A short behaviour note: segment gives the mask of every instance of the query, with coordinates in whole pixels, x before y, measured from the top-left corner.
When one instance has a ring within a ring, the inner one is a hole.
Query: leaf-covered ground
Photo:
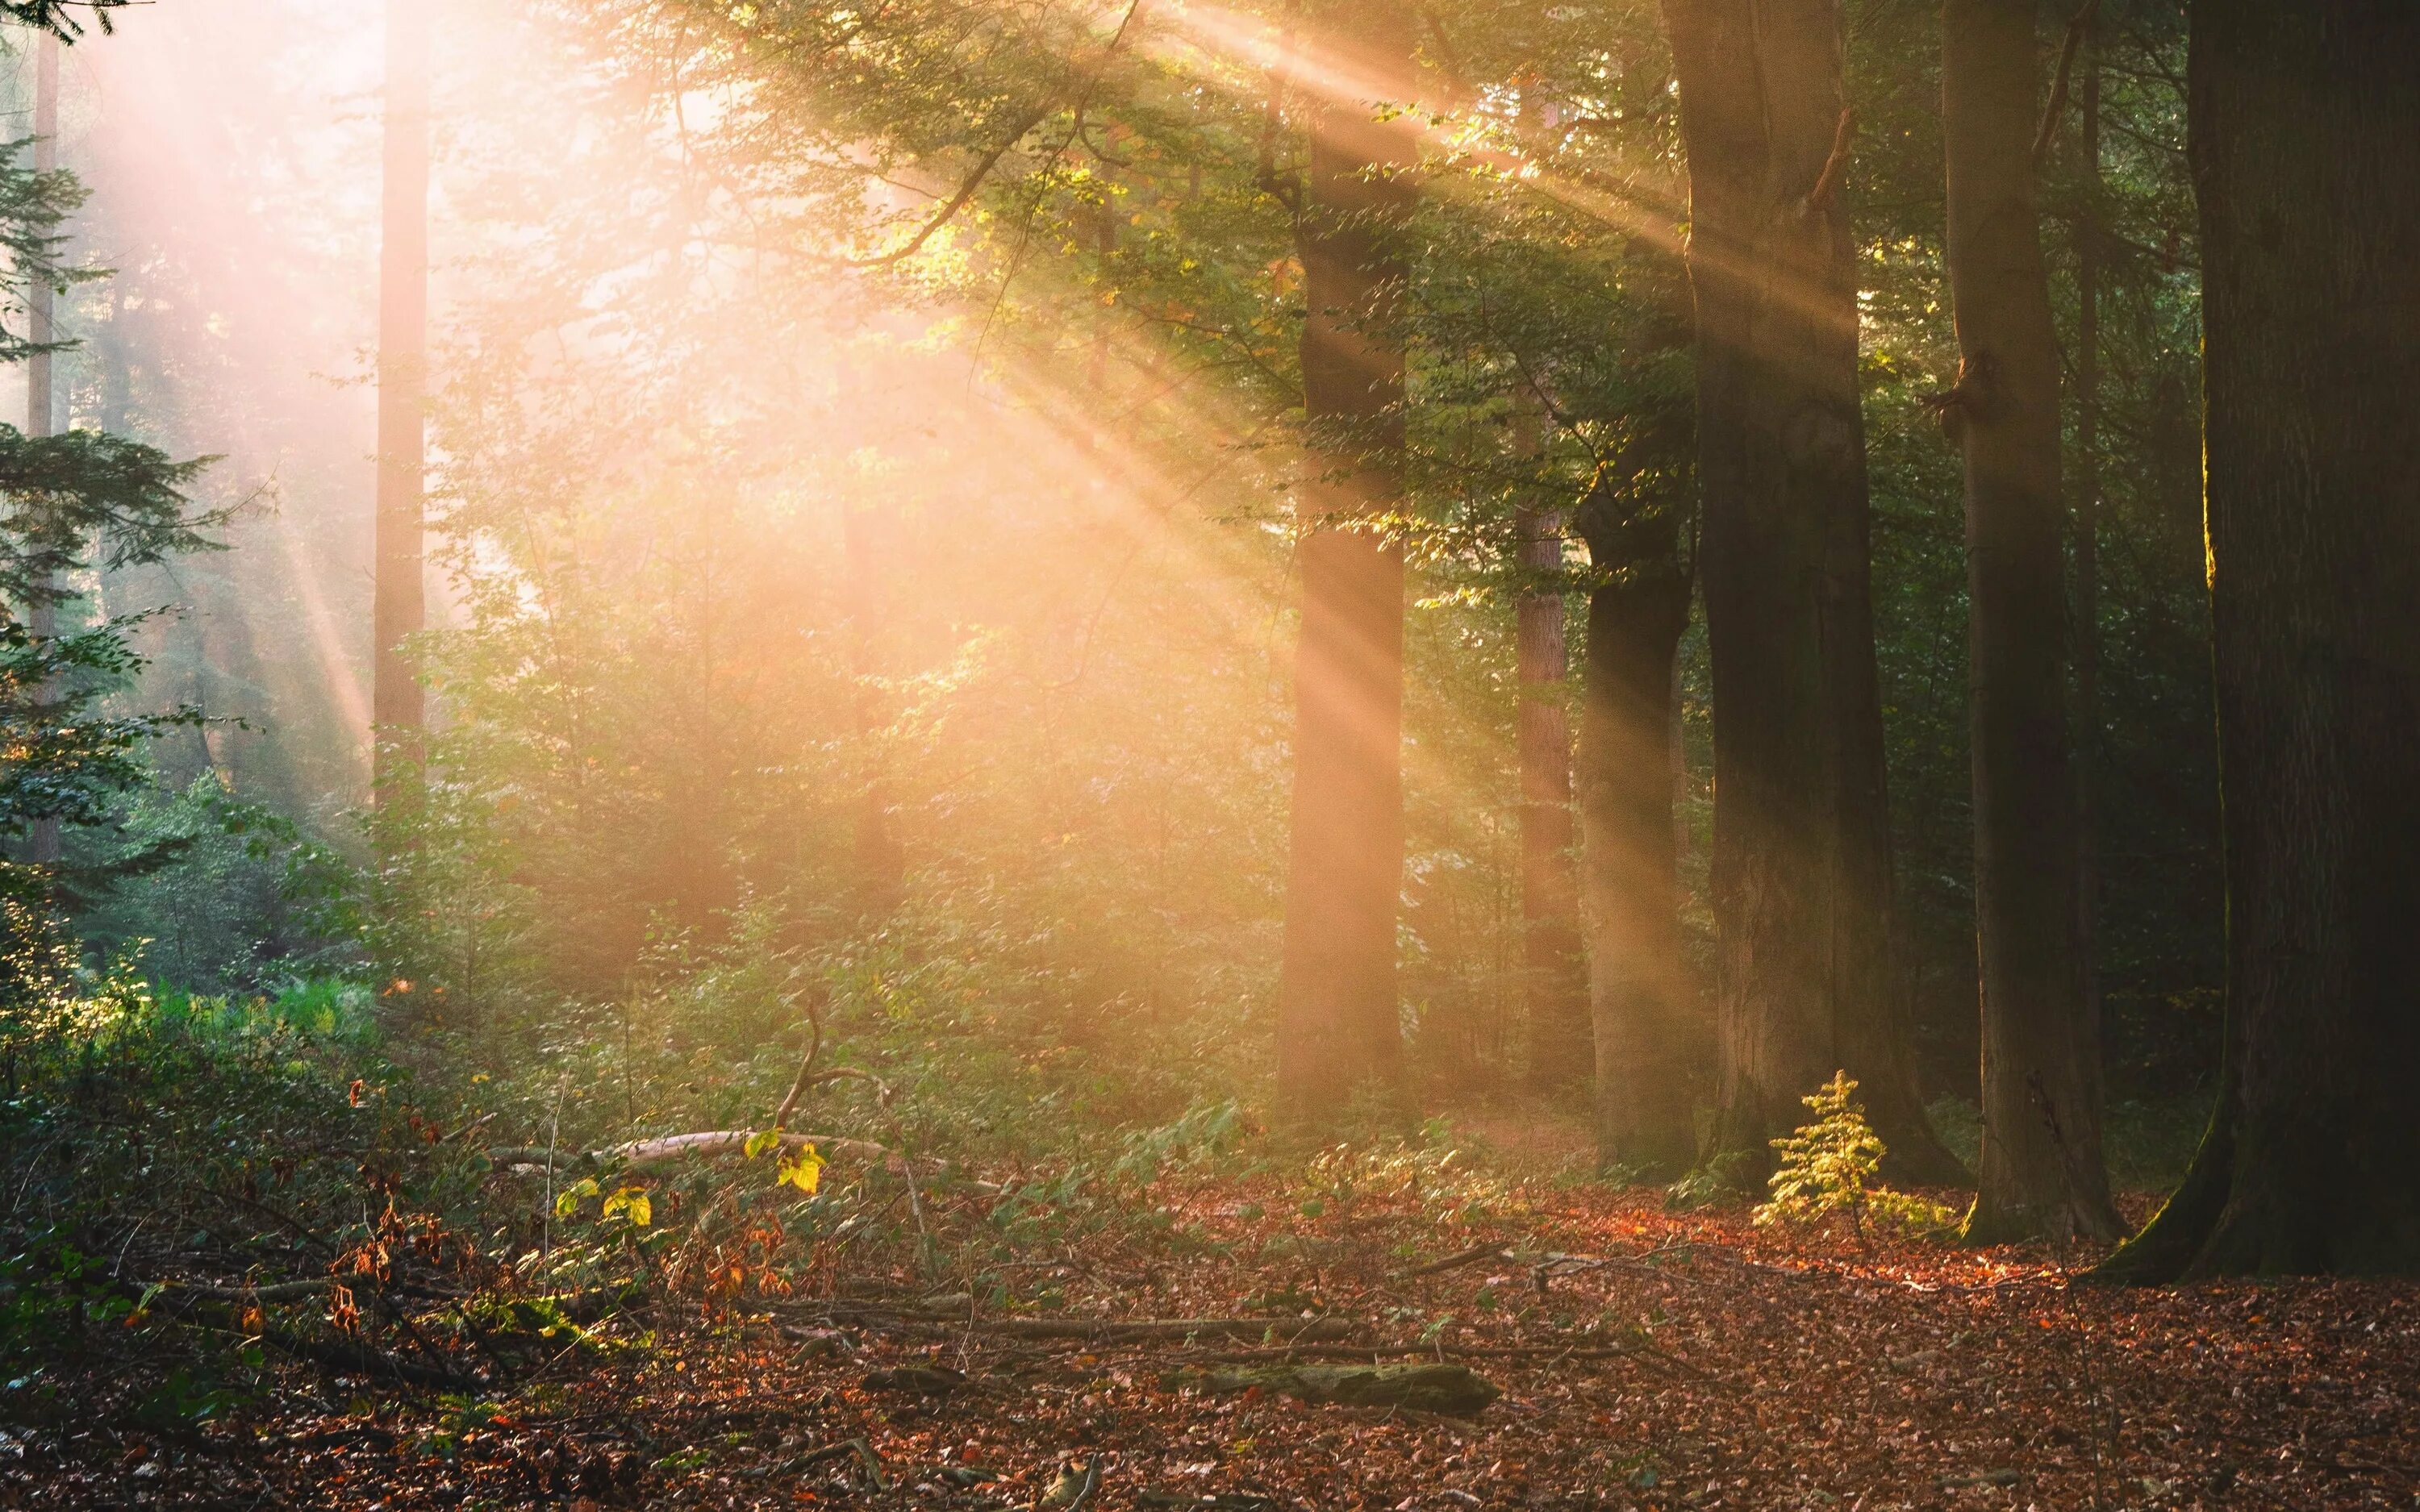
[[[0,1505],[67,1507],[1022,1507],[1128,1508],[1851,1507],[2411,1506],[2420,1489],[2420,1311],[2410,1285],[2335,1280],[2124,1291],[2070,1282],[2088,1257],[1756,1229],[1741,1212],[1671,1214],[1648,1193],[1517,1183],[1454,1209],[1414,1191],[1319,1200],[1265,1182],[1225,1180],[1157,1188],[1158,1222],[986,1270],[982,1300],[948,1273],[830,1272],[847,1294],[769,1296],[749,1282],[725,1301],[647,1304],[489,1396],[442,1396],[298,1362],[272,1394],[185,1426],[147,1427],[116,1375],[55,1373],[47,1396],[12,1384],[0,1449]],[[1213,1390],[1221,1369],[1373,1356],[1465,1362],[1504,1393],[1474,1419],[1304,1402],[1269,1389]],[[1218,1336],[1034,1336],[1032,1319],[1266,1319]],[[1315,1317],[1351,1338],[1284,1351],[1277,1343]]]

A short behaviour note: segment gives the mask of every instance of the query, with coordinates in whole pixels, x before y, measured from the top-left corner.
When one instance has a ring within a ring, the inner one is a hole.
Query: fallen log
[[[1346,1366],[1296,1365],[1208,1372],[1201,1381],[1207,1389],[1223,1393],[1260,1389],[1289,1396],[1312,1404],[1406,1410],[1457,1417],[1475,1416],[1502,1394],[1498,1387],[1459,1364],[1425,1363],[1420,1365]]]

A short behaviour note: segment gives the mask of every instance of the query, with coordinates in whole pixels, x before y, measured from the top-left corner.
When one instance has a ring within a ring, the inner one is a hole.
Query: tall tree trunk
[[[1564,702],[1568,662],[1563,595],[1561,519],[1554,513],[1524,508],[1517,517],[1522,568],[1531,579],[1516,604],[1517,755],[1521,786],[1519,823],[1522,859],[1523,976],[1530,1086],[1541,1092],[1561,1092],[1587,1083],[1592,1056],[1589,982],[1580,934],[1570,734]]]
[[[906,852],[892,825],[892,799],[883,732],[891,720],[876,685],[886,667],[881,648],[885,554],[875,539],[875,523],[868,509],[844,502],[842,519],[847,584],[844,601],[848,620],[853,691],[852,715],[864,764],[853,830],[852,883],[857,907],[869,918],[882,918],[896,911],[905,897]]]
[[[423,754],[424,692],[402,643],[425,625],[423,563],[429,106],[430,0],[387,0],[380,314],[373,638],[374,793],[384,793],[417,768]]]
[[[35,42],[37,63],[33,125],[35,167],[38,174],[54,173],[57,164],[57,105],[59,84],[59,40],[48,28],[39,28]],[[27,361],[27,436],[47,437],[55,433],[54,403],[55,382],[52,354],[38,348]],[[48,281],[37,277],[28,288],[29,339],[38,345],[55,341],[54,291]],[[54,814],[36,818],[30,825],[28,857],[36,865],[54,866],[62,858],[62,821]],[[48,638],[57,633],[58,597],[65,586],[52,579],[28,606],[27,627],[36,638]]]
[[[1300,347],[1306,413],[1322,473],[1303,488],[1302,608],[1296,667],[1292,836],[1278,1017],[1279,1103],[1288,1119],[1313,1123],[1341,1113],[1357,1087],[1400,1078],[1396,934],[1403,856],[1401,745],[1404,576],[1401,552],[1356,525],[1395,508],[1402,492],[1404,350],[1392,322],[1406,270],[1392,237],[1411,207],[1416,145],[1408,116],[1379,122],[1377,101],[1411,98],[1415,39],[1412,11],[1399,0],[1342,0],[1321,8],[1309,34],[1322,87],[1311,109],[1309,174],[1295,233],[1308,305]]]
[[[1591,591],[1587,629],[1581,737],[1582,860],[1596,1073],[1596,1122],[1602,1160],[1662,1179],[1686,1171],[1694,1152],[1693,1093],[1701,1036],[1682,948],[1679,921],[1673,792],[1668,751],[1676,647],[1688,624],[1692,587],[1670,521],[1641,554],[1636,533],[1582,517],[1593,563],[1606,577]]]
[[[2061,537],[2059,363],[2040,239],[2032,152],[2038,110],[2035,0],[1949,0],[1945,8],[1943,91],[1947,168],[1947,256],[1962,372],[1943,416],[1963,450],[1970,609],[1970,717],[1981,1008],[1983,1136],[1977,1201],[1967,1222],[1968,1238],[1992,1242],[2036,1236],[2116,1238],[2123,1228],[2110,1199],[2083,1071],[2081,978],[2077,962],[2074,791],[2067,745],[2065,556]]]
[[[1802,1121],[1801,1098],[1843,1068],[1863,1084],[1869,1112],[1903,1179],[1954,1179],[1958,1168],[1924,1121],[1900,997],[1891,985],[1891,870],[1868,561],[1869,514],[1859,397],[1854,247],[1839,192],[1849,145],[1838,0],[1667,0],[1692,186],[1689,262],[1698,317],[1699,469],[1704,515],[1701,559],[1714,697],[1715,821],[1711,877],[1720,941],[1717,992],[1719,1081],[1714,1149],[1769,1160],[1767,1141]]]
[[[2229,934],[2227,1025],[2219,1098],[2211,1128],[2184,1182],[2148,1228],[2102,1268],[2113,1278],[2146,1280],[2227,1273],[2420,1272],[2420,1121],[2411,1110],[2420,1070],[2420,785],[2413,782],[2412,747],[2420,709],[2420,8],[2381,0],[2195,0],[2189,61],[2191,155],[2202,230],[2207,541],[2211,569]]]
[[[2078,470],[2072,504],[2076,717],[2074,777],[2076,798],[2076,949],[2081,984],[2084,1098],[2094,1127],[2103,1127],[2105,1048],[2099,955],[2100,859],[2100,779],[2102,747],[2102,714],[2100,691],[2102,643],[2098,548],[2102,488],[2099,451],[2101,399],[2100,279],[2102,265],[2101,76],[2097,16],[2088,18],[2081,49],[2080,125],[2084,202],[2075,231],[2078,307],[2075,442]]]

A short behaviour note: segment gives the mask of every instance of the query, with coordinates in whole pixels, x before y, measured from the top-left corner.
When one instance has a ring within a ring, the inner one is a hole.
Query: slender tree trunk
[[[874,683],[884,668],[879,649],[883,563],[868,510],[844,503],[842,517],[847,580],[845,601],[849,621],[852,671],[856,682],[851,709],[864,763],[853,835],[853,882],[858,908],[872,918],[895,912],[905,895],[906,853],[892,825],[892,795],[881,732],[890,721]]]
[[[57,105],[59,84],[59,40],[48,28],[39,28],[35,43],[37,64],[33,126],[35,168],[38,174],[51,174],[57,166]],[[54,413],[55,380],[52,354],[38,349],[27,361],[27,436],[49,437],[56,432]],[[29,338],[35,344],[54,342],[54,290],[46,280],[35,279],[28,289]],[[28,857],[36,865],[54,866],[62,858],[62,821],[54,814],[36,818],[30,825]],[[36,638],[48,638],[57,634],[58,595],[65,586],[54,580],[28,606],[27,627]]]
[[[425,625],[423,569],[429,107],[430,0],[386,0],[386,59],[378,376],[379,392],[373,623],[374,793],[382,793],[418,768],[423,754],[424,694],[403,643]]]
[[[1393,509],[1402,495],[1404,349],[1391,323],[1406,269],[1391,237],[1415,194],[1406,176],[1418,155],[1408,117],[1378,122],[1376,101],[1407,100],[1413,92],[1414,16],[1402,0],[1350,0],[1323,8],[1310,31],[1322,87],[1311,110],[1309,171],[1296,235],[1308,302],[1301,348],[1306,413],[1323,473],[1303,489],[1302,609],[1296,660],[1292,833],[1278,1021],[1279,1100],[1285,1118],[1313,1123],[1340,1114],[1357,1088],[1400,1078],[1396,934],[1403,856],[1401,741],[1404,573],[1401,552],[1352,524]]]
[[[2149,1227],[2102,1268],[2113,1278],[2155,1281],[2219,1273],[2420,1273],[2420,1123],[2411,1109],[2420,1061],[2420,793],[2411,755],[2420,707],[2420,8],[2379,0],[2195,0],[2189,63],[2190,134],[2203,248],[2206,490],[2229,930],[2227,1026],[2219,1099],[2210,1131],[2183,1183]]]
[[[1590,531],[1591,555],[1601,571],[1628,568],[1621,579],[1601,581],[1590,596],[1582,712],[1581,816],[1600,1153],[1606,1164],[1628,1165],[1646,1177],[1669,1178],[1688,1169],[1694,1150],[1693,1102],[1699,1039],[1697,1007],[1683,955],[1679,924],[1673,793],[1668,751],[1676,647],[1688,624],[1692,583],[1668,528],[1657,551],[1644,561],[1631,562],[1613,530]]]
[[[2066,731],[2066,592],[2060,491],[2059,362],[2040,239],[2032,152],[2039,107],[2034,0],[1948,0],[1944,16],[1944,116],[1947,162],[1947,257],[1962,358],[1961,380],[1944,415],[1963,450],[1970,605],[1970,713],[1982,1028],[1983,1151],[1967,1236],[1985,1242],[2044,1235],[2115,1238],[2123,1229],[2109,1196],[2083,1069],[2081,976],[2078,968],[2074,795]]]
[[[1690,269],[1698,318],[1699,470],[1704,516],[1701,559],[1714,695],[1716,809],[1711,879],[1720,940],[1717,1006],[1719,1080],[1714,1149],[1769,1161],[1768,1141],[1802,1121],[1801,1098],[1843,1068],[1863,1084],[1868,1109],[1902,1179],[1952,1179],[1958,1169],[1922,1117],[1900,995],[1891,990],[1891,868],[1867,552],[1869,513],[1858,386],[1854,247],[1839,191],[1849,146],[1838,0],[1667,0],[1691,177]]]
[[[1561,1092],[1587,1083],[1592,1056],[1589,981],[1580,935],[1570,736],[1564,701],[1568,664],[1563,597],[1558,579],[1562,569],[1561,519],[1555,514],[1524,508],[1517,517],[1522,568],[1535,579],[1518,597],[1516,609],[1517,754],[1522,795],[1519,821],[1522,870],[1523,979],[1530,1086],[1541,1092]]]

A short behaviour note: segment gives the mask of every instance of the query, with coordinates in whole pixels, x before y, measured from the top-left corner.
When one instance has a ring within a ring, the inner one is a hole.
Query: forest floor
[[[301,1365],[270,1398],[200,1424],[148,1430],[101,1373],[53,1394],[54,1412],[0,1415],[0,1505],[104,1508],[846,1507],[1243,1512],[1332,1508],[1466,1512],[1482,1507],[2043,1508],[2412,1506],[2420,1480],[2420,1293],[2409,1285],[2350,1281],[2214,1284],[2136,1291],[2073,1282],[2091,1256],[1755,1228],[1744,1211],[1668,1212],[1652,1194],[1544,1181],[1504,1181],[1480,1212],[1445,1211],[1418,1191],[1320,1202],[1271,1180],[1184,1177],[1155,1187],[1162,1241],[1146,1226],[1011,1264],[1017,1309],[980,1307],[940,1273],[855,1273],[831,1294],[658,1304],[486,1395],[434,1395]],[[1297,1400],[1283,1367],[1359,1360],[1460,1362],[1502,1393],[1470,1416]],[[1112,1325],[1177,1319],[1250,1319],[1182,1335]],[[1285,1347],[1316,1319],[1318,1342]]]

